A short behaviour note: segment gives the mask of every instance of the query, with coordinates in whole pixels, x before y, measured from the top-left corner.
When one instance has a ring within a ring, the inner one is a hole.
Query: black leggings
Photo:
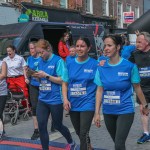
[[[89,132],[91,125],[94,114],[94,111],[85,111],[83,112],[71,111],[70,114],[71,121],[73,125],[77,135],[79,136],[80,142],[80,150],[88,150],[90,145],[90,141]]]
[[[0,96],[0,118],[3,122],[3,113],[5,106],[7,98],[7,96],[5,94],[4,96]]]
[[[128,134],[134,119],[134,113],[128,113],[130,114],[114,115],[108,114],[104,114],[104,120],[108,131],[115,144],[115,150],[126,150],[125,146],[125,142],[127,138]]]
[[[29,85],[29,89],[30,99],[32,111],[32,115],[35,116],[36,116],[36,110],[38,101],[39,91],[39,87],[38,86],[34,86],[30,84]]]

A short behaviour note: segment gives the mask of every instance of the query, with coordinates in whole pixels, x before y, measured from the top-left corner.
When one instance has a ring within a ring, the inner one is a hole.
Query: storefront
[[[27,14],[29,17],[29,21],[36,21],[53,22],[63,22],[67,23],[65,22],[72,23],[82,23],[82,19],[80,13],[78,11],[72,10],[72,11],[70,10],[58,8],[51,8],[46,6],[30,4],[31,3],[22,3],[22,13]]]
[[[74,23],[79,23],[96,24],[94,23],[102,24],[105,28],[109,30],[110,28],[114,28],[115,24],[115,20],[114,19],[106,18],[93,17],[92,15],[84,15],[78,11],[76,10],[71,10],[59,8],[55,8],[46,6],[30,4],[31,3],[24,3],[26,2],[22,3],[22,13],[27,14],[29,16],[29,20],[32,21],[38,21],[53,22],[57,22]]]

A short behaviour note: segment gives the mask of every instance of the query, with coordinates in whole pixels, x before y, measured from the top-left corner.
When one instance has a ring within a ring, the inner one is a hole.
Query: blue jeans
[[[38,123],[40,135],[40,138],[43,150],[48,150],[49,144],[49,135],[47,129],[48,119],[50,114],[51,114],[53,123],[55,129],[59,131],[66,139],[68,143],[72,143],[73,142],[72,139],[70,132],[67,127],[62,124],[63,118],[63,104],[52,105],[48,104],[45,103],[39,100],[37,105],[37,109],[36,111]]]

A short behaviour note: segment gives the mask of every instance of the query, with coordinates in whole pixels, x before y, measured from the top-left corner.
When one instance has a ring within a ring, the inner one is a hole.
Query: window
[[[131,5],[130,4],[126,4],[126,12],[131,12]]]
[[[135,21],[138,17],[139,19],[139,7],[135,7]]]
[[[87,13],[91,13],[92,15],[93,11],[93,0],[88,0],[84,1],[86,2],[86,11]]]
[[[118,27],[122,28],[123,26],[122,15],[123,13],[122,8],[122,4],[123,3],[119,2],[117,4],[117,23]]]
[[[0,0],[0,3],[6,3],[6,0]]]
[[[68,0],[60,0],[60,7],[63,8],[68,8]]]
[[[102,3],[102,7],[103,15],[109,16],[109,0],[103,0]]]

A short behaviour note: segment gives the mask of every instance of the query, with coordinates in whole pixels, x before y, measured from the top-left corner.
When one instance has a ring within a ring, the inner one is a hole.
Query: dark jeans
[[[94,111],[88,111],[80,112],[74,111],[70,111],[70,115],[71,121],[73,125],[77,135],[79,136],[80,142],[80,150],[88,150],[90,145],[90,141],[89,132],[91,125],[94,114]]]
[[[5,106],[7,98],[7,96],[5,94],[4,96],[0,96],[0,118],[3,122],[3,113]]]
[[[62,124],[63,116],[63,104],[53,105],[47,104],[39,100],[37,106],[37,112],[36,110],[37,115],[38,125],[39,126],[40,138],[43,150],[48,150],[49,142],[49,135],[47,129],[48,119],[51,112],[51,114],[54,126],[54,128],[60,132],[66,139],[68,143],[72,143],[73,142],[72,139],[70,132],[67,127],[66,127]]]
[[[104,114],[104,119],[107,129],[115,144],[115,150],[126,150],[125,145],[126,140],[130,129],[134,119],[134,113],[128,113],[130,114],[114,115]]]

